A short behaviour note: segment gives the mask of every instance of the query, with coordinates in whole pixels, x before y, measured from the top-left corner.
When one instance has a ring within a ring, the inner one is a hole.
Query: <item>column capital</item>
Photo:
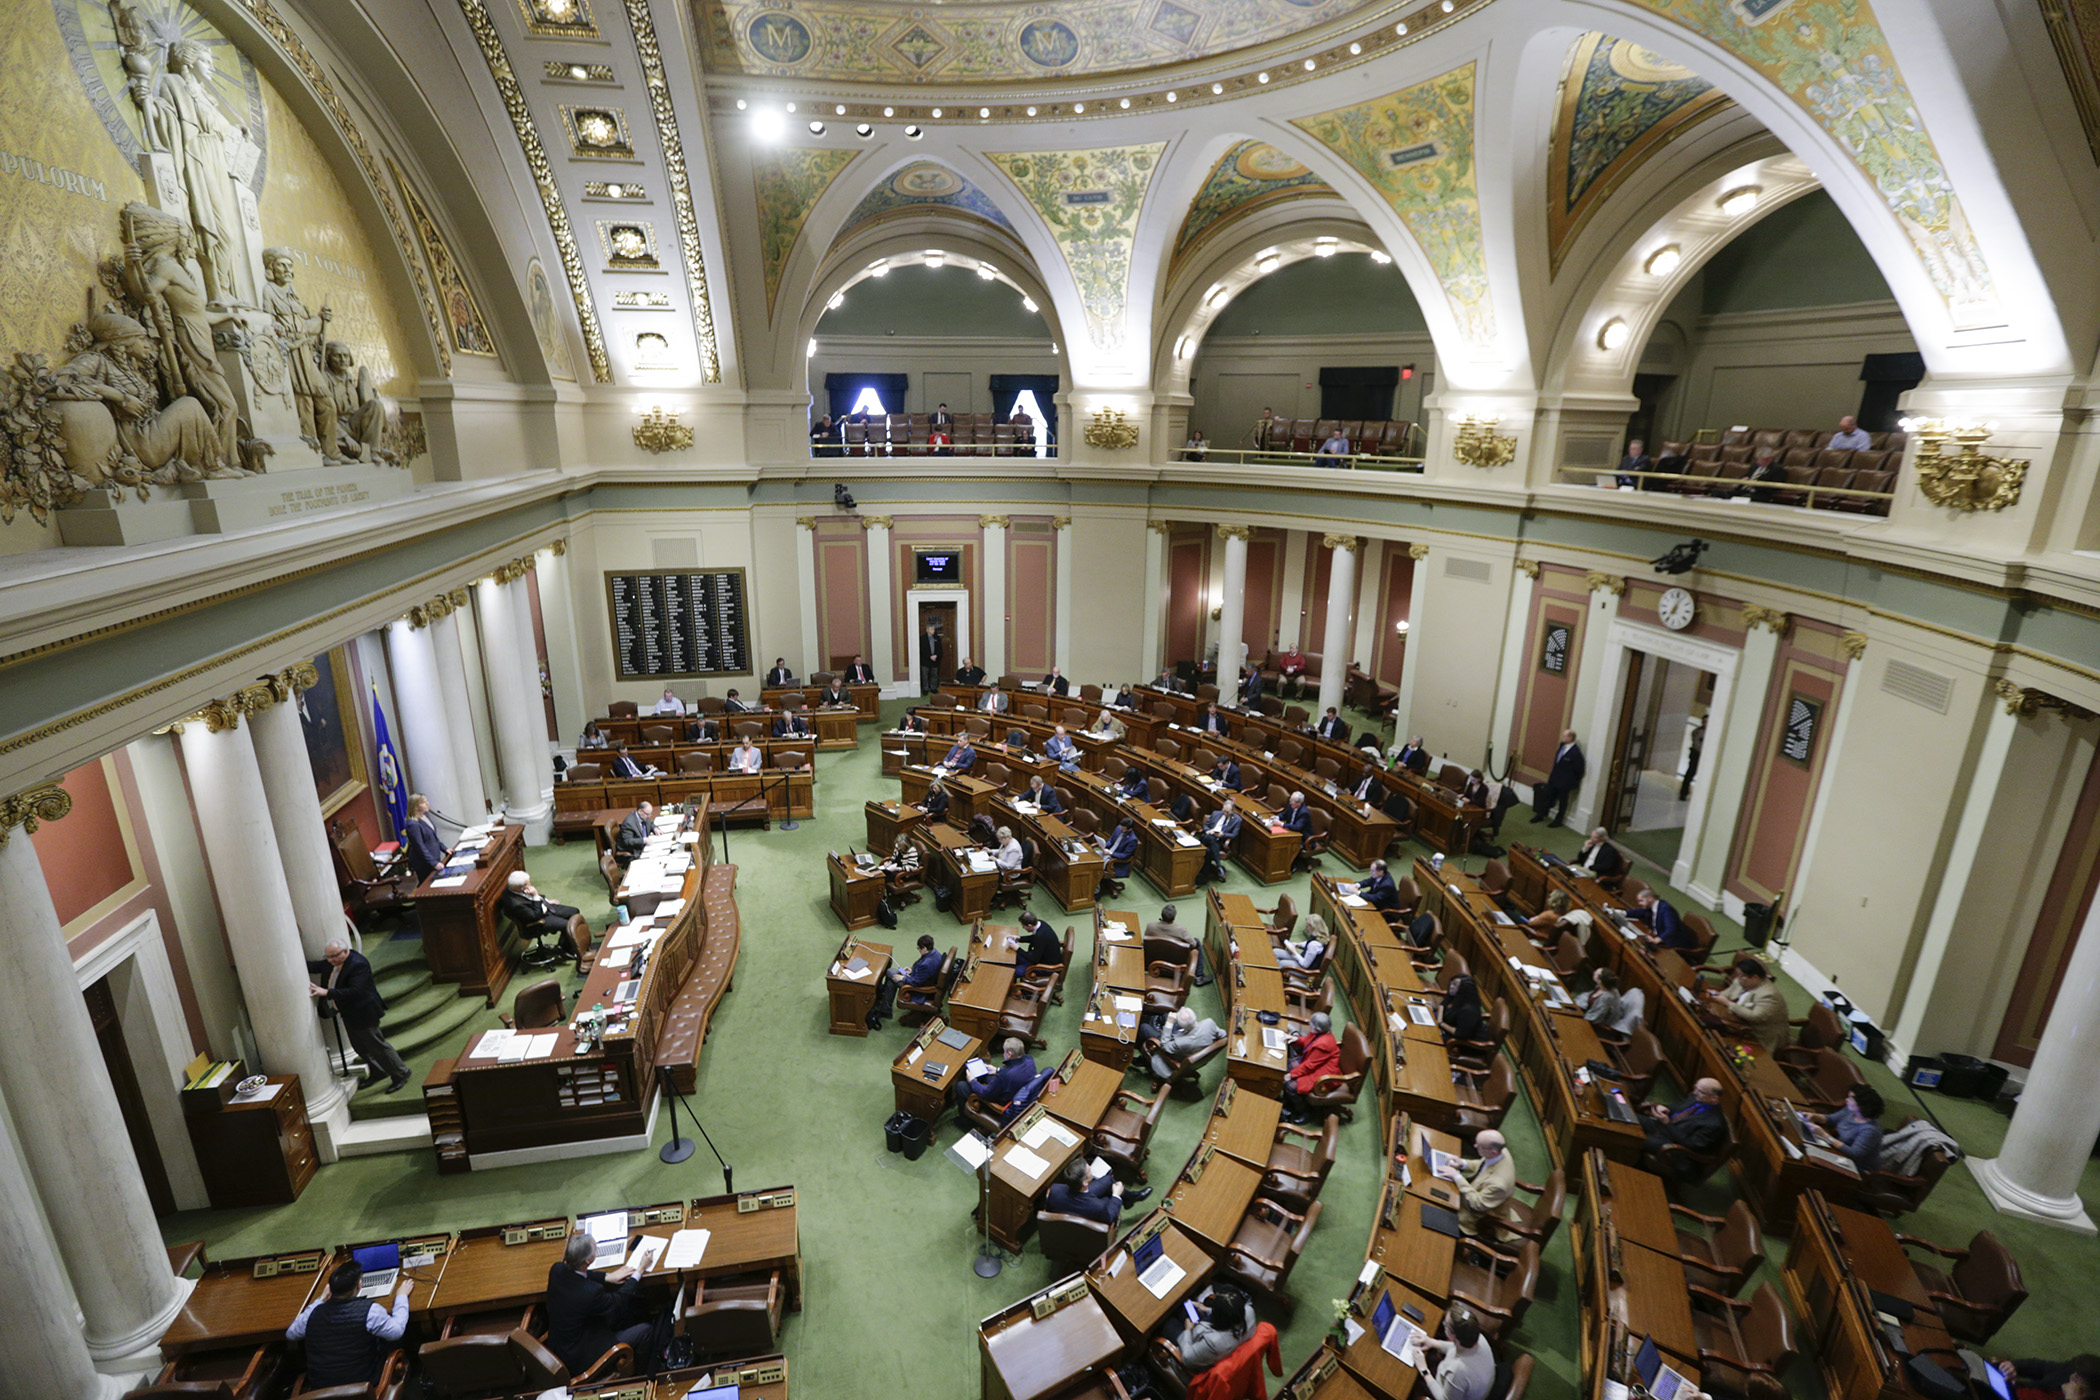
[[[2060,712],[2068,720],[2083,720],[2093,718],[2093,712],[2063,699],[2032,687],[2021,687],[2011,680],[2001,677],[1994,684],[1994,691],[2004,703],[2006,715],[2021,718],[2029,718],[2044,711]]]
[[[989,529],[993,528],[1004,529],[1010,527],[1010,516],[1002,514],[996,515],[983,515],[979,517],[979,522],[980,529]]]
[[[28,788],[12,796],[0,799],[0,848],[6,845],[15,827],[19,826],[32,836],[43,822],[60,820],[71,812],[73,803],[70,794],[56,782],[48,782]]]
[[[536,568],[536,555],[529,554],[516,559],[509,561],[495,569],[491,576],[497,584],[504,585],[516,582]]]
[[[1163,537],[1170,536],[1174,527],[1173,522],[1162,520],[1153,519],[1146,522],[1147,528]]]
[[[1616,597],[1624,596],[1627,580],[1622,576],[1615,575],[1602,571],[1593,570],[1586,573],[1586,581],[1589,591],[1594,592],[1601,590],[1606,591]]]
[[[207,732],[215,734],[239,728],[241,718],[264,710],[277,703],[280,698],[275,688],[277,678],[268,678],[263,681],[237,690],[227,697],[214,699],[177,721],[154,730],[156,734],[171,733],[181,735],[188,724],[203,724]]]
[[[1072,523],[1072,516],[1052,516],[1051,524],[1053,531],[1062,531],[1070,527]]]
[[[465,589],[458,589],[447,593],[442,593],[425,602],[412,606],[404,616],[412,629],[422,629],[449,615],[466,602]]]
[[[1536,560],[1519,559],[1515,561],[1515,568],[1527,578],[1536,579],[1541,575],[1541,564]]]
[[[550,553],[555,557],[564,557],[567,551],[568,543],[566,537],[558,537],[549,544]]]
[[[287,701],[320,683],[317,668],[309,661],[301,661],[275,674],[261,678],[259,685],[269,690],[272,703]]]
[[[817,519],[813,516],[798,516],[795,522],[798,528],[814,532],[817,527]]]
[[[1340,549],[1354,553],[1359,550],[1361,542],[1357,536],[1341,533],[1328,533],[1323,536],[1322,546],[1331,550]]]
[[[1746,630],[1763,628],[1779,636],[1784,636],[1790,622],[1790,615],[1782,610],[1753,604],[1744,606],[1742,614]]]
[[[1237,539],[1243,542],[1250,540],[1253,532],[1253,526],[1241,524],[1231,524],[1216,526],[1216,532],[1219,537],[1228,540]]]
[[[1849,659],[1855,661],[1862,656],[1868,644],[1867,634],[1857,631],[1846,631],[1841,635],[1840,644]]]
[[[864,531],[877,529],[888,530],[894,527],[894,517],[889,515],[871,515],[860,517],[861,525]]]
[[[1411,560],[1419,561],[1427,557],[1430,548],[1426,543],[1415,542],[1408,545],[1408,555]]]

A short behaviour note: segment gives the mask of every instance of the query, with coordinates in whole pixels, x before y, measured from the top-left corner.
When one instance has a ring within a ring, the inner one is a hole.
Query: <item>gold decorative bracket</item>
[[[1990,456],[1979,451],[1995,430],[1995,424],[1953,419],[1904,419],[1902,426],[1921,440],[1916,466],[1921,492],[1934,504],[1961,511],[1999,511],[2018,502],[2030,462],[2024,459]]]
[[[1840,637],[1840,644],[1850,660],[1858,660],[1863,654],[1867,647],[1869,639],[1865,633],[1856,631],[1847,631]]]
[[[677,414],[660,408],[654,408],[632,427],[632,438],[636,446],[653,454],[690,449],[694,442],[694,431],[681,422]]]
[[[1104,408],[1095,411],[1083,432],[1083,441],[1090,446],[1113,450],[1127,449],[1136,445],[1139,439],[1139,428],[1120,409]]]
[[[1498,414],[1456,414],[1452,420],[1458,430],[1452,444],[1454,455],[1460,463],[1482,469],[1509,465],[1515,460],[1516,440],[1514,436],[1498,434],[1495,430],[1500,421]]]
[[[2007,678],[2000,678],[1994,684],[1994,690],[2004,704],[2006,715],[2022,718],[2030,718],[2039,713],[2049,711],[2060,713],[2066,720],[2081,721],[2094,718],[2094,712],[2063,699],[2031,687],[2022,687]]]
[[[1541,569],[1540,562],[1533,560],[1520,559],[1515,562],[1515,566],[1526,578],[1537,579],[1540,575]]]
[[[1743,607],[1742,614],[1746,630],[1763,628],[1783,637],[1790,620],[1790,615],[1781,610],[1754,604]]]
[[[1586,575],[1586,581],[1589,591],[1594,592],[1601,590],[1607,591],[1615,597],[1623,597],[1628,581],[1622,576],[1613,575],[1602,571],[1589,571]]]

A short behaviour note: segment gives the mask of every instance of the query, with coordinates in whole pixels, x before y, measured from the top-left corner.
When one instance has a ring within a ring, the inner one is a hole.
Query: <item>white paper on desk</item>
[[[486,845],[489,839],[486,835],[472,836],[463,835],[456,843],[453,849],[457,852],[478,849]]]
[[[461,875],[435,879],[431,881],[431,889],[448,889],[463,886],[467,879],[466,875]]]
[[[1357,908],[1364,908],[1369,907],[1367,900],[1359,895],[1341,895],[1341,902],[1348,907]]]
[[[1119,926],[1104,926],[1101,932],[1101,936],[1106,942],[1115,943],[1131,941],[1133,935],[1126,931],[1122,931]]]
[[[1120,921],[1104,921],[1100,927],[1103,933],[1128,934],[1128,927]]]
[[[973,1079],[981,1077],[994,1072],[994,1067],[980,1057],[973,1057],[966,1062],[965,1069],[966,1078]]]
[[[1064,1146],[1072,1146],[1078,1142],[1078,1137],[1057,1120],[1046,1116],[1020,1140],[1025,1147],[1033,1149],[1041,1148],[1054,1139]]]
[[[1047,1173],[1049,1162],[1023,1146],[1015,1145],[1009,1148],[1006,1158],[1007,1163],[1017,1171],[1032,1180]]]
[[[694,1267],[701,1261],[712,1233],[705,1229],[680,1229],[672,1235],[662,1263],[665,1269],[680,1269]]]
[[[658,1260],[665,1252],[670,1242],[668,1237],[649,1235],[637,1236],[627,1262],[638,1272],[646,1272],[654,1268]]]
[[[235,1104],[252,1104],[268,1102],[276,1097],[284,1087],[282,1084],[264,1084],[251,1091],[237,1092],[230,1101]]]
[[[485,824],[468,827],[461,832],[460,839],[462,841],[477,839],[485,840],[494,829],[490,826]]]
[[[1462,899],[1464,897],[1461,888],[1455,884],[1447,884],[1447,887],[1453,895]]]
[[[1195,847],[1201,844],[1197,838],[1182,832],[1177,837],[1176,844],[1183,847]]]
[[[533,1037],[515,1034],[500,1048],[496,1058],[499,1063],[516,1063],[527,1059]]]
[[[615,968],[626,968],[635,951],[634,945],[628,944],[615,949],[609,945],[601,954],[597,961],[607,966]]]
[[[1117,994],[1113,999],[1114,1008],[1119,1011],[1132,1011],[1141,1010],[1144,1001],[1138,996]]]
[[[689,846],[697,845],[701,834],[696,830],[689,830],[682,833],[679,838],[680,843]]]
[[[1155,1298],[1164,1299],[1186,1276],[1186,1271],[1167,1256],[1162,1255],[1152,1268],[1147,1269],[1140,1277],[1140,1282]]]
[[[1171,828],[1177,824],[1170,818],[1162,818],[1154,817],[1151,822],[1156,826]]]
[[[609,935],[603,949],[608,952],[634,945],[643,938],[645,931],[644,925],[637,922],[619,926]]]
[[[914,1046],[909,1052],[906,1061],[906,1065],[916,1065],[923,1053],[922,1047]]]
[[[557,1032],[549,1032],[527,1038],[528,1046],[524,1058],[535,1059],[548,1057],[552,1054],[559,1037]]]
[[[1089,1160],[1089,1179],[1098,1179],[1107,1174],[1111,1169],[1108,1163],[1098,1156]]]
[[[847,980],[866,980],[874,975],[874,969],[870,966],[864,966],[858,970],[842,971],[835,974]]]
[[[515,1036],[515,1032],[507,1029],[485,1031],[468,1057],[469,1059],[499,1058],[501,1051],[506,1048]]]
[[[1494,920],[1498,925],[1513,926],[1517,921],[1504,911],[1496,910],[1493,915]]]
[[[650,918],[659,921],[668,922],[682,912],[687,902],[681,898],[660,903]]]
[[[1344,1321],[1347,1344],[1352,1345],[1365,1334],[1366,1329],[1354,1320],[1346,1317]]]

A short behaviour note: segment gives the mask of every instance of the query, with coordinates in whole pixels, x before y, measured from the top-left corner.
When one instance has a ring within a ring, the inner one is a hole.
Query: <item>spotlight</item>
[[[835,105],[835,115],[840,116],[846,115],[847,111],[846,105],[841,104]]]
[[[1399,36],[1405,36],[1408,32],[1408,25],[1404,22],[1396,24],[1396,34]]]
[[[1655,251],[1646,261],[1644,265],[1646,271],[1652,276],[1665,277],[1676,269],[1682,263],[1682,255],[1679,245],[1669,244]]]
[[[1126,97],[1120,100],[1119,106],[1123,109],[1128,109],[1131,104],[1130,99]]]
[[[1722,213],[1730,217],[1736,217],[1747,213],[1756,207],[1761,195],[1761,186],[1743,186],[1723,194],[1717,202]]]
[[[934,119],[940,119],[943,115],[943,109],[939,108],[933,108],[931,114]]]
[[[759,139],[770,143],[779,141],[785,135],[786,123],[780,113],[772,109],[763,107],[756,110],[753,116],[753,130]]]
[[[834,506],[843,511],[851,511],[857,509],[857,503],[847,486],[843,483],[834,483]]]
[[[1308,72],[1316,71],[1316,60],[1309,58],[1303,61],[1303,69]]]
[[[871,124],[865,123],[861,123],[856,125],[855,129],[856,135],[863,139],[867,139],[872,136],[873,128]]]
[[[977,264],[976,272],[979,277],[988,281],[996,280],[997,270],[994,266],[988,263],[981,262]]]
[[[1073,109],[1076,114],[1083,114],[1085,110],[1085,104],[1082,102],[1075,103]]]
[[[1694,538],[1688,542],[1675,545],[1663,555],[1651,561],[1654,570],[1659,573],[1677,575],[1689,572],[1697,566],[1700,555],[1711,546],[1702,539]]]
[[[1630,335],[1630,328],[1623,319],[1615,317],[1606,322],[1599,332],[1598,341],[1600,347],[1608,351],[1614,351],[1622,347],[1627,341]]]
[[[845,293],[841,291],[834,294],[827,303],[827,310],[837,310],[845,304]]]
[[[909,139],[920,139],[923,134],[922,128],[916,125],[908,125],[903,128],[903,134]]]
[[[1360,42],[1352,42],[1348,48],[1352,56],[1361,54],[1362,47]]]
[[[1270,74],[1266,71],[1262,71],[1257,74],[1257,82],[1264,85],[1268,84],[1270,80]]]
[[[812,135],[821,136],[825,134],[827,129],[826,124],[821,121],[811,121],[808,125],[808,129]]]
[[[1165,99],[1169,104],[1178,101],[1178,93],[1170,90],[1165,95]]]
[[[885,106],[882,113],[886,118],[894,115],[894,107]]]
[[[1037,116],[1037,108],[1031,105],[1025,108],[1025,114],[1030,117]]]
[[[735,107],[737,111],[743,111],[747,109],[747,100],[740,98],[736,100]]]
[[[1211,89],[1213,95],[1222,95],[1224,88],[1222,83],[1213,82]]]
[[[1375,264],[1382,266],[1390,265],[1392,261],[1390,255],[1381,250],[1374,249],[1369,255]]]

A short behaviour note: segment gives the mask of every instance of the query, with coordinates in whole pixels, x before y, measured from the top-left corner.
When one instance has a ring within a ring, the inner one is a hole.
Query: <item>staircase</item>
[[[422,1114],[424,1107],[419,1085],[438,1059],[459,1053],[473,1033],[501,1026],[496,1011],[477,996],[461,996],[456,985],[435,983],[423,955],[421,938],[415,931],[406,928],[381,941],[368,940],[364,952],[373,969],[376,985],[387,1006],[382,1032],[411,1068],[411,1083],[396,1094],[387,1095],[383,1078],[352,1096],[349,1109],[353,1120]]]

